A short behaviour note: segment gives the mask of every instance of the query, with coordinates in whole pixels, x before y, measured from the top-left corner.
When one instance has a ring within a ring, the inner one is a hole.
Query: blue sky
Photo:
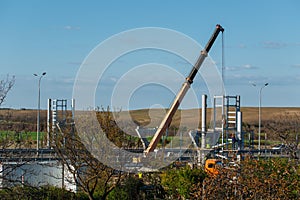
[[[101,42],[115,34],[134,28],[149,27],[159,27],[172,29],[187,35],[204,46],[218,23],[224,27],[225,79],[226,92],[230,95],[241,95],[242,106],[258,106],[258,88],[268,81],[269,86],[263,89],[263,106],[300,106],[300,92],[299,88],[300,78],[300,28],[299,24],[300,14],[300,1],[294,0],[279,1],[275,0],[260,1],[256,0],[248,1],[161,1],[157,0],[151,1],[60,1],[56,0],[48,1],[28,0],[24,1],[0,0],[0,62],[1,70],[0,75],[3,79],[8,74],[16,76],[16,83],[2,107],[19,108],[35,108],[37,104],[37,80],[33,73],[47,72],[41,83],[41,107],[46,108],[46,98],[71,99],[74,81],[81,64],[88,54]],[[152,86],[144,89],[151,94],[157,91],[159,98],[137,93],[132,96],[136,99],[132,109],[147,107],[156,104],[169,105],[172,95],[167,92],[168,99],[162,94],[166,92]],[[211,50],[210,55],[221,70],[221,37],[219,37]],[[117,68],[109,70],[110,76],[118,79],[120,75]],[[98,103],[107,106],[109,98]],[[190,65],[182,72],[188,74],[190,70]],[[104,90],[99,96],[110,96]],[[254,87],[248,82],[255,82],[259,87]],[[167,63],[172,66],[172,62]],[[174,60],[174,68],[176,64]]]

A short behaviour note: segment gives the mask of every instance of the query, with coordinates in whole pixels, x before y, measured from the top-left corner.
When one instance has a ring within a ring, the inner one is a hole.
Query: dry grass
[[[167,110],[157,109],[151,109],[153,110],[145,109],[141,110],[123,111],[119,114],[120,119],[124,119],[128,116],[138,123],[142,125],[147,125],[151,127],[159,125]],[[28,124],[36,124],[36,120],[37,110],[0,110],[0,123],[11,122],[20,122]],[[281,116],[294,114],[300,116],[300,108],[290,107],[264,107],[260,110],[262,111],[261,117],[263,121],[271,120],[277,117]],[[171,124],[178,124],[180,121],[185,120],[186,125],[198,123],[201,124],[201,109],[191,109],[187,110],[177,111],[173,120]],[[252,107],[242,107],[241,110],[243,114],[243,122],[249,124],[258,124],[258,108]],[[42,109],[41,114],[41,124],[46,124],[46,111]],[[212,114],[211,113],[212,109],[209,108],[207,112],[208,118],[208,122]]]
[[[296,107],[264,107],[262,108],[261,109],[261,118],[263,121],[274,120],[275,118],[289,114],[294,114],[300,116],[300,108]],[[242,107],[241,110],[243,114],[243,121],[246,123],[250,124],[257,123],[258,121],[258,108],[248,107]]]
[[[300,108],[288,107],[265,107],[261,108],[261,117],[263,121],[271,120],[277,117],[282,116],[288,114],[296,114],[300,117]],[[254,124],[258,123],[258,108],[252,107],[242,107],[241,110],[243,114],[243,122],[246,123],[250,124]],[[130,115],[131,115],[133,119],[143,124],[146,123],[150,123],[149,112],[149,110],[145,109],[143,110],[138,110],[130,111]],[[182,111],[184,117],[188,119],[191,123],[194,123],[195,118],[193,115],[195,112],[195,110],[186,110]],[[159,113],[163,112],[160,110],[152,110],[151,113],[151,119],[157,123],[157,121],[161,122],[161,117],[159,117]],[[180,114],[178,111],[175,116],[175,119],[173,119],[173,123],[177,123],[179,122],[175,121],[180,119]],[[210,107],[207,111],[207,117],[208,121],[211,117],[211,114],[212,110]],[[198,110],[200,116],[199,117],[201,123],[201,109]]]

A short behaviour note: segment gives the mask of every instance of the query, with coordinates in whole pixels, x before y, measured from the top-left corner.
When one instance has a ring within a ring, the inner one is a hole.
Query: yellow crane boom
[[[187,77],[181,88],[175,98],[170,108],[166,114],[166,115],[162,121],[155,134],[149,145],[145,151],[144,152],[146,156],[149,152],[153,152],[157,145],[161,137],[166,130],[170,124],[174,115],[178,108],[182,100],[193,82],[193,80],[201,66],[213,44],[217,37],[219,33],[224,31],[224,30],[221,25],[217,24],[214,32],[204,49],[205,50],[202,50],[200,55],[192,69],[190,73]]]

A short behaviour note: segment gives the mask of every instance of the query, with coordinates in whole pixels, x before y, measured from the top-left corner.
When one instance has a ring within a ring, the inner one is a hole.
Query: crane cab
[[[213,175],[218,175],[219,173],[219,172],[218,168],[222,166],[222,162],[220,160],[216,159],[207,159],[205,163],[205,170],[208,174]]]

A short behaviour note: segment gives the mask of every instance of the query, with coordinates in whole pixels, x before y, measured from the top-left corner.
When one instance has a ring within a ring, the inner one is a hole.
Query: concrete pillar
[[[202,149],[201,155],[201,159],[200,156],[200,152],[198,152],[198,159],[199,157],[202,162],[202,165],[206,164],[205,163],[205,157],[204,150],[206,147],[206,134],[207,130],[206,126],[207,110],[207,95],[202,95],[202,117],[201,122],[202,120],[201,129],[201,151]],[[200,161],[199,162],[200,164]]]
[[[202,122],[201,135],[202,133],[201,138],[201,147],[203,150],[206,146],[206,124],[207,108],[207,95],[202,95]]]
[[[50,138],[51,126],[50,128],[51,124],[51,99],[48,99],[47,104],[47,148],[50,148]]]
[[[239,111],[237,113],[237,127],[236,138],[238,141],[238,150],[241,150],[243,147],[243,141],[242,126],[242,113],[243,112]]]

